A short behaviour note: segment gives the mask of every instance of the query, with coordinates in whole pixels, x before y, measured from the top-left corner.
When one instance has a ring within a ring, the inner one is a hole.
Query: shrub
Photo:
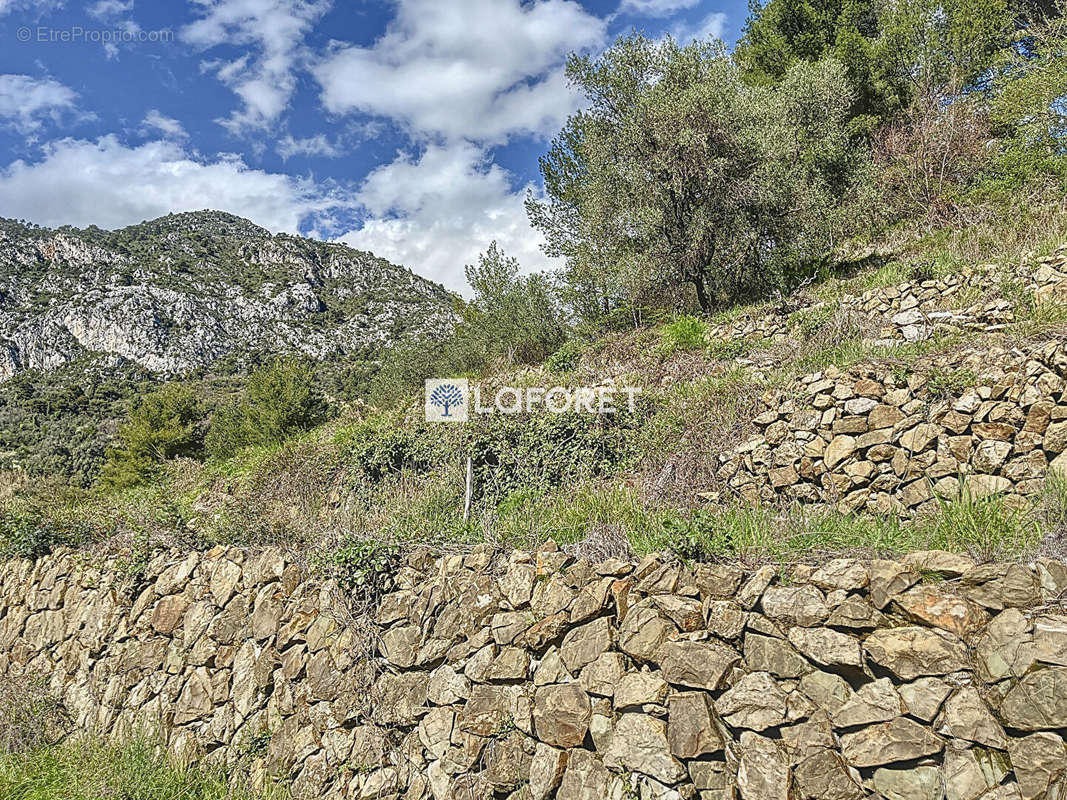
[[[291,435],[309,430],[325,421],[327,414],[327,404],[316,386],[314,370],[309,364],[292,359],[277,359],[253,371],[241,398],[216,412],[207,435],[206,443],[208,451],[214,458],[226,458],[247,446],[279,444]]]
[[[585,345],[577,339],[571,339],[566,342],[545,360],[545,366],[554,373],[559,374],[573,371],[580,363],[581,357],[585,350]]]
[[[105,485],[122,488],[137,484],[148,478],[163,461],[181,456],[198,456],[202,449],[203,439],[201,427],[203,412],[199,399],[190,387],[177,383],[171,383],[145,396],[134,406],[127,421],[119,430],[119,445],[108,452],[108,459],[101,472],[101,479]]]
[[[688,315],[683,315],[661,328],[661,350],[668,355],[677,351],[688,351],[702,349],[706,345],[707,324],[698,318]]]

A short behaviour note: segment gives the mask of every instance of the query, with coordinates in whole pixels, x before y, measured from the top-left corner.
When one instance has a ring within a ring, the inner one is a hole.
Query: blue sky
[[[28,219],[44,225],[120,227],[174,211],[216,208],[250,218],[268,229],[339,240],[396,261],[455,289],[463,287],[463,268],[495,238],[528,269],[549,268],[521,205],[527,191],[539,192],[537,157],[580,101],[562,79],[562,65],[569,51],[597,52],[631,28],[687,39],[714,34],[733,43],[747,14],[742,0],[396,0],[389,2],[339,0],[0,0],[0,216]]]

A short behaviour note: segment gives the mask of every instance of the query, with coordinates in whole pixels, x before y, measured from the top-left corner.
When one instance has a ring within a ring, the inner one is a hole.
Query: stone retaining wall
[[[145,728],[161,728],[174,753],[290,781],[296,797],[613,800],[626,798],[784,800],[791,798],[960,800],[1063,797],[1067,787],[1067,617],[1061,600],[1067,587],[1067,565],[1044,559],[1031,564],[978,565],[965,557],[930,551],[894,561],[833,560],[822,565],[746,569],[726,564],[683,564],[653,556],[638,563],[577,561],[550,543],[534,553],[413,554],[368,618],[351,618],[334,583],[308,578],[303,568],[278,550],[254,553],[231,549],[160,556],[150,564],[139,592],[72,552],[0,569],[0,673],[8,680],[43,674],[81,727],[121,737]]]
[[[1041,491],[1048,471],[1067,471],[1067,343],[1058,337],[1012,349],[984,346],[922,361],[903,373],[891,363],[861,365],[844,371],[833,368],[801,377],[783,389],[766,394],[754,422],[758,433],[723,457],[717,476],[724,486],[712,499],[739,497],[748,502],[836,503],[845,510],[911,514],[934,508],[938,497],[953,498],[965,487],[975,496],[1004,493],[1012,503],[1021,504]]]

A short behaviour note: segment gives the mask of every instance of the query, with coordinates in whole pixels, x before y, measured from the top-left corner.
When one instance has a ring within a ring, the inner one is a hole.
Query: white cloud
[[[181,36],[187,43],[206,49],[221,45],[247,46],[255,50],[231,61],[205,61],[205,67],[215,71],[220,80],[240,98],[243,107],[219,122],[236,134],[250,129],[270,127],[287,108],[296,85],[294,70],[302,56],[303,39],[312,26],[329,8],[330,0],[193,0],[203,16],[182,29]]]
[[[619,8],[619,13],[630,13],[638,15],[660,17],[669,16],[679,11],[693,7],[699,4],[700,0],[623,0]]]
[[[39,128],[43,119],[49,118],[57,122],[62,112],[73,109],[76,95],[73,90],[51,78],[35,78],[22,74],[1,74],[0,79],[0,121],[11,125],[21,132],[30,132]]]
[[[463,265],[473,263],[493,239],[510,255],[517,257],[525,270],[558,267],[539,250],[540,239],[530,228],[523,205],[526,187],[513,191],[507,171],[488,161],[484,153],[474,145],[463,143],[449,146],[431,145],[418,158],[402,154],[391,163],[377,168],[366,179],[357,196],[368,217],[362,229],[345,234],[339,240],[411,268],[458,291],[466,288]]]
[[[90,15],[99,19],[110,20],[132,11],[134,4],[133,0],[98,0],[98,2],[92,3],[87,10]]]
[[[176,119],[163,115],[159,110],[153,109],[146,114],[141,126],[141,132],[145,135],[161,134],[166,138],[178,140],[188,139],[188,135],[181,123]]]
[[[303,138],[295,138],[289,134],[277,141],[276,150],[284,161],[295,155],[314,156],[334,158],[344,155],[344,151],[338,143],[332,142],[323,134],[318,134]]]
[[[33,12],[33,18],[36,19],[47,12],[60,8],[64,5],[63,0],[0,0],[0,16],[16,11],[16,10]]]
[[[352,207],[351,199],[335,189],[307,179],[250,168],[236,155],[208,161],[196,159],[175,142],[153,141],[137,147],[124,146],[112,135],[93,141],[63,139],[45,146],[43,159],[35,164],[19,160],[0,170],[0,216],[25,218],[46,226],[95,224],[107,228],[120,227],[173,212],[215,208],[243,216],[273,231],[297,232],[302,222]]]
[[[556,130],[564,117],[574,109],[576,101],[563,81],[560,66],[568,53],[604,43],[606,23],[570,0],[545,0],[521,3],[517,0],[397,0],[397,14],[384,35],[368,48],[337,43],[314,70],[321,87],[324,106],[334,113],[361,112],[393,118],[418,136],[439,135],[451,140],[466,139],[485,142],[503,142],[511,133],[543,133]]]
[[[726,14],[721,12],[713,12],[693,25],[682,23],[674,26],[671,31],[674,38],[679,42],[686,43],[696,40],[705,40],[709,38],[722,39],[724,29],[727,18]]]

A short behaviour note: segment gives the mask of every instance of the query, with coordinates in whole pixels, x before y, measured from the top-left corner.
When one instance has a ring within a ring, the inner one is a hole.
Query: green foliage
[[[336,579],[341,588],[365,601],[374,601],[393,587],[393,577],[400,566],[401,552],[398,546],[376,539],[358,539],[350,540],[334,550],[316,555],[315,566],[325,574]]]
[[[955,92],[981,79],[993,63],[998,49],[1006,43],[1012,18],[1005,0],[910,0],[889,4],[865,0],[771,0],[753,6],[736,53],[748,79],[762,84],[782,82],[789,69],[799,62],[814,63],[830,57],[843,64],[854,95],[849,113],[852,132],[868,135],[906,109],[915,98],[939,93],[949,86]]]
[[[78,486],[88,486],[96,476],[115,431],[136,399],[154,385],[147,373],[133,365],[107,366],[97,359],[88,356],[54,370],[28,370],[20,372],[0,384],[0,468],[16,468],[30,476],[59,476]]]
[[[252,372],[241,397],[218,410],[212,420],[206,439],[207,450],[214,458],[225,458],[248,446],[279,444],[292,435],[309,430],[325,421],[327,414],[327,405],[315,381],[315,370],[310,364],[293,359],[276,359]]]
[[[458,304],[459,323],[448,337],[437,341],[416,341],[397,343],[383,355],[381,367],[371,385],[371,400],[379,405],[388,406],[407,400],[431,377],[478,375],[497,368],[541,363],[559,348],[566,340],[566,330],[553,287],[544,274],[520,275],[517,259],[506,256],[493,241],[486,252],[480,255],[476,265],[466,265],[466,276],[473,293],[472,301]]]
[[[192,388],[184,384],[170,383],[146,395],[133,407],[128,420],[120,429],[117,446],[110,450],[100,478],[106,486],[121,488],[135,485],[150,476],[161,462],[178,457],[197,457],[203,448],[202,420],[204,415],[199,398]]]
[[[966,389],[975,385],[977,378],[973,370],[967,369],[948,370],[941,368],[934,368],[928,374],[925,389],[933,398],[944,398],[960,395]]]
[[[91,539],[91,528],[86,522],[56,512],[56,507],[47,505],[50,499],[55,502],[55,494],[51,497],[23,497],[0,507],[0,558],[25,558],[34,559],[47,554],[58,546],[77,546]]]
[[[984,559],[1012,559],[1032,556],[1041,540],[1041,528],[1032,510],[1011,508],[1001,496],[975,497],[965,490],[958,499],[942,501],[936,513],[910,521],[861,513],[845,513],[823,507],[801,507],[783,511],[769,507],[728,507],[665,520],[656,536],[644,545],[643,550],[669,550],[691,559],[754,557],[787,560],[816,557],[826,553],[853,553],[888,557],[922,549],[935,549],[971,553]]]
[[[708,344],[706,349],[709,357],[721,360],[732,360],[742,357],[763,342],[763,339],[737,338],[733,339],[715,339]]]
[[[680,350],[685,351],[703,349],[706,345],[707,330],[708,326],[703,320],[689,315],[682,315],[672,322],[667,324],[660,330],[661,342],[661,350],[668,355]]]
[[[540,162],[548,200],[526,202],[533,225],[545,233],[549,253],[566,257],[565,285],[572,307],[586,320],[601,320],[619,308],[634,311],[644,305],[696,301],[704,311],[777,285],[785,274],[824,257],[833,240],[855,222],[849,210],[863,184],[864,154],[849,148],[845,124],[850,94],[842,67],[833,61],[791,68],[778,88],[746,86],[735,63],[717,43],[697,42],[682,47],[669,38],[658,42],[636,35],[622,38],[597,58],[572,56],[567,71],[569,78],[587,97],[589,108],[571,117]]]
[[[202,766],[180,767],[168,762],[165,748],[142,738],[122,746],[115,746],[92,740],[77,740],[0,757],[0,796],[14,800],[99,800],[103,798],[122,798],[126,800],[282,800],[288,795],[282,788],[272,787],[263,793],[253,792],[237,770],[229,771]]]
[[[545,367],[555,374],[563,374],[571,372],[577,368],[586,349],[585,343],[577,339],[569,339],[559,348],[545,359]]]

